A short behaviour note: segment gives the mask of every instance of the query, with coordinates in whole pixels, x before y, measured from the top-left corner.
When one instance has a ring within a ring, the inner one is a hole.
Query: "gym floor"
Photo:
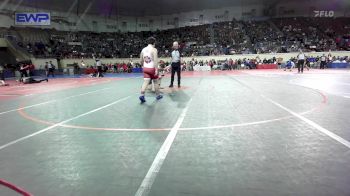
[[[150,91],[146,96],[147,102],[141,106],[138,99],[140,88],[143,80],[140,74],[123,75],[101,78],[59,78],[38,84],[18,85],[13,82],[10,87],[0,87],[0,178],[36,196],[110,196],[148,195],[153,196],[201,195],[208,196],[223,195],[227,196],[240,195],[295,195],[320,196],[325,195],[350,196],[350,70],[311,70],[301,74],[280,70],[245,70],[239,71],[183,72],[182,89],[175,87],[169,90],[169,76],[165,77],[162,82],[164,97],[161,101],[155,101],[155,95]],[[16,191],[0,184],[0,196],[20,195]]]

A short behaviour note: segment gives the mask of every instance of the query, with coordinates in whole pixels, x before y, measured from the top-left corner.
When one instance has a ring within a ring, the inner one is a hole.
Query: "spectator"
[[[21,63],[20,68],[20,77],[19,81],[22,82],[24,77],[28,77],[28,73],[29,65],[27,65],[23,63]]]
[[[30,63],[29,66],[28,71],[29,69],[29,75],[30,77],[34,76],[35,65],[32,63]]]
[[[49,61],[49,63],[47,65],[47,71],[48,69],[47,73],[47,77],[49,77],[50,73],[52,77],[55,77],[54,73],[55,67],[52,62],[53,61]]]
[[[5,70],[5,66],[1,64],[0,65],[0,80],[4,81],[5,79],[5,73],[4,75]]]

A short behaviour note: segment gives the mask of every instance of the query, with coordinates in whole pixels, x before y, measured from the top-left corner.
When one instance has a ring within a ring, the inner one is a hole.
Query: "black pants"
[[[98,66],[97,68],[98,72],[98,76],[96,77],[105,77],[103,75],[103,71],[102,66]]]
[[[34,76],[34,71],[33,70],[29,70],[29,75],[30,77]]]
[[[26,70],[21,70],[20,73],[20,78],[22,79],[24,77],[28,77],[28,74]]]
[[[324,69],[326,64],[326,61],[321,61],[320,65],[320,69]]]
[[[3,75],[5,75],[3,71],[0,71],[0,80],[5,80],[5,76]]]
[[[54,69],[53,68],[49,68],[48,71],[47,77],[51,74],[52,77],[56,77],[54,75]]]
[[[178,86],[180,86],[181,82],[181,67],[180,62],[176,63],[172,63],[171,67],[172,66],[171,78],[171,82],[170,86],[173,86],[174,80],[175,72],[177,73],[178,81]]]
[[[299,72],[303,73],[304,67],[304,60],[298,60],[298,72]]]

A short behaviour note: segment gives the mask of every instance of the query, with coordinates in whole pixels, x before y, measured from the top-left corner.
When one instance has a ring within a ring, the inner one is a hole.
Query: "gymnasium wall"
[[[241,59],[245,58],[249,59],[256,58],[258,55],[260,59],[265,59],[263,58],[269,59],[274,57],[279,58],[277,57],[281,57],[285,60],[284,61],[288,60],[293,57],[296,57],[298,53],[279,53],[275,54],[256,54],[234,55],[212,56],[186,57],[182,59],[187,62],[188,61],[192,60],[192,58],[199,60],[208,61],[213,59],[218,60],[223,60],[232,58],[233,59]],[[116,63],[128,62],[131,60],[134,62],[140,62],[139,58],[122,58],[118,59],[101,59],[101,60],[103,64]],[[67,68],[67,65],[77,63],[80,65],[81,61],[81,59],[61,59],[60,62],[62,66],[61,68]],[[41,64],[43,66],[45,62],[52,60],[56,66],[58,62],[54,59],[31,59],[39,70]],[[350,51],[334,51],[330,53],[334,56],[350,56]],[[328,52],[312,52],[310,53],[304,53],[308,56],[314,56],[312,57],[320,56],[323,54],[328,54]],[[90,66],[95,64],[95,61],[92,59],[84,59],[85,64]],[[161,58],[158,60],[162,60],[166,62],[171,60],[170,59],[170,58]]]
[[[55,65],[56,68],[61,68],[58,65],[58,63],[56,59],[40,59],[32,58],[31,60],[33,64],[34,64],[36,69],[44,69],[45,67],[45,62],[47,62],[52,61],[53,65]],[[63,66],[66,67],[66,65]]]
[[[315,15],[315,10],[322,11],[334,11],[334,17],[350,17],[350,1],[346,0],[316,0],[318,1],[312,0],[305,0],[302,4],[297,2],[291,1],[282,1],[276,5],[275,9],[276,9],[275,17],[292,17],[299,16],[310,17],[314,17]]]
[[[4,38],[0,38],[0,47],[7,47],[8,46],[6,40]]]

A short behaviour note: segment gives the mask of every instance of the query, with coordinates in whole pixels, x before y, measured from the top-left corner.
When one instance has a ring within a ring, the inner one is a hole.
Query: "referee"
[[[297,57],[298,57],[298,73],[303,73],[305,60],[305,55],[302,51],[301,48],[299,52],[299,53]]]
[[[177,73],[178,81],[178,88],[182,87],[181,86],[181,58],[179,50],[178,51],[179,46],[178,42],[174,42],[173,45],[173,49],[174,49],[171,54],[171,69],[172,67],[171,76],[171,83],[169,87],[171,88],[173,87],[175,72]]]
[[[98,73],[97,72],[97,77],[105,77],[103,75],[102,64],[100,60],[98,59],[96,59],[96,65]]]

